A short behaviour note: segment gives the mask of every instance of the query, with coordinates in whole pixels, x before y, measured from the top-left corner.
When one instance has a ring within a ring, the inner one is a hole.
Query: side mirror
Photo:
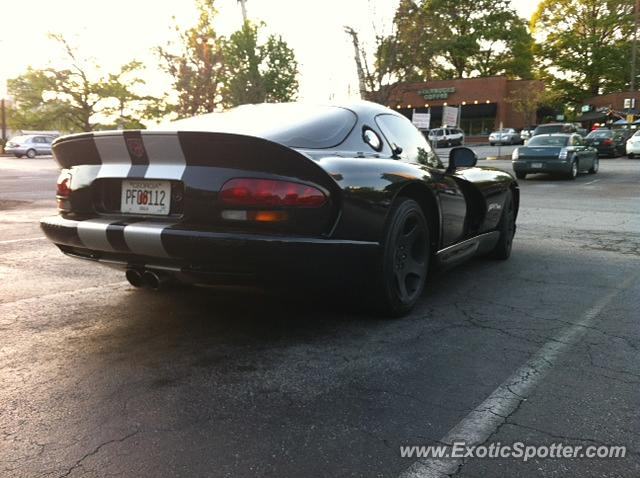
[[[403,148],[395,143],[396,142],[392,142],[391,145],[392,153],[394,158],[399,158],[403,151]]]
[[[456,147],[451,149],[449,155],[449,163],[448,170],[454,170],[460,167],[474,167],[477,163],[478,158],[476,154],[470,148],[464,147]]]

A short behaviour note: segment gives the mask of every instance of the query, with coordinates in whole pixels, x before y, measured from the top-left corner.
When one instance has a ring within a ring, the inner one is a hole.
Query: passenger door
[[[592,167],[594,162],[594,159],[597,154],[592,154],[591,148],[587,147],[586,143],[584,141],[581,136],[576,134],[570,137],[570,146],[573,146],[574,150],[579,162],[581,169],[588,169]]]
[[[445,167],[424,137],[407,118],[389,114],[384,114],[376,116],[376,122],[390,145],[395,144],[403,148],[398,159],[426,167],[433,177],[435,193],[439,202],[441,215],[440,248],[444,248],[457,242],[464,238],[467,209],[467,202],[462,189],[459,184],[460,179],[455,178],[452,174],[446,172]],[[440,129],[441,135],[445,130]],[[443,136],[437,137],[444,140]]]

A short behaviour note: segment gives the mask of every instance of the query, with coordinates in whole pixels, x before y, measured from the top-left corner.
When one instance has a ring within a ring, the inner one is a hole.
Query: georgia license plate
[[[121,208],[121,212],[126,213],[158,215],[168,215],[170,211],[171,185],[170,181],[140,180],[123,180],[122,185]]]
[[[538,162],[534,163],[532,163],[531,166],[533,168],[542,168],[543,166],[543,164]]]

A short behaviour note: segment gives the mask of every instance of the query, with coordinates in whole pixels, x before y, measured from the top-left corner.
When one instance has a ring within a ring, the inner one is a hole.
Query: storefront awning
[[[607,118],[608,115],[605,113],[594,111],[590,112],[588,112],[576,118],[576,121],[580,122],[601,120]]]

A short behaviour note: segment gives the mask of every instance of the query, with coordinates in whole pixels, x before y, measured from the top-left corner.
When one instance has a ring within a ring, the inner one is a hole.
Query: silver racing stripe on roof
[[[146,132],[142,134],[142,139],[149,161],[149,165],[145,173],[145,178],[152,179],[166,179],[181,180],[186,168],[186,160],[177,133],[171,134],[161,133],[155,134]]]
[[[127,225],[124,229],[124,239],[127,246],[133,253],[153,257],[170,257],[166,251],[162,243],[161,236],[163,230],[176,224],[176,222],[161,222],[143,221]]]
[[[100,157],[101,165],[97,177],[102,178],[107,177],[126,178],[132,165],[130,157],[122,131],[115,131],[104,135],[94,133],[93,137],[95,145]]]
[[[99,218],[88,220],[77,222],[77,232],[81,242],[89,249],[103,251],[115,251],[108,240],[107,233],[107,229],[110,224],[117,222],[112,219],[106,219]]]

